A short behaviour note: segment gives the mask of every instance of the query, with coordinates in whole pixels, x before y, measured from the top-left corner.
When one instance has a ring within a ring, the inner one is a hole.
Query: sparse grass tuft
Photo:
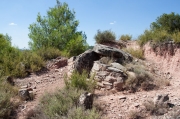
[[[142,119],[143,118],[141,113],[137,111],[131,110],[128,115],[128,118],[131,119]]]
[[[133,56],[139,59],[144,59],[144,54],[142,49],[138,49],[128,48],[129,49],[125,48],[127,49],[123,49],[124,51],[129,53]]]
[[[114,62],[114,59],[110,57],[102,57],[99,61],[104,64],[108,64],[109,65]]]

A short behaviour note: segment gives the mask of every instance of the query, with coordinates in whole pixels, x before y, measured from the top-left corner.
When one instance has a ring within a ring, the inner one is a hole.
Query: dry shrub
[[[155,84],[159,87],[170,86],[171,85],[170,80],[166,79],[164,79],[160,78],[160,79],[155,80]]]
[[[137,111],[131,110],[128,115],[128,118],[131,119],[143,119],[143,115],[139,112]]]
[[[155,105],[153,101],[150,100],[142,104],[145,106],[146,110],[147,111],[152,115],[162,115],[166,113],[167,113],[168,109],[168,106],[166,105],[162,105],[158,104],[160,105]]]
[[[35,107],[35,108],[28,111],[26,115],[26,119],[48,119],[48,117],[44,114],[43,110],[39,107]]]
[[[128,74],[128,78],[125,82],[125,89],[128,89],[132,91],[133,92],[137,91],[140,88],[144,90],[150,90],[154,89],[155,85],[153,83],[154,79],[153,81],[153,76],[148,72],[146,70],[144,66],[140,65],[133,64],[129,64],[125,66],[129,68],[127,69],[131,69],[131,72],[126,73]]]
[[[139,59],[144,59],[144,53],[142,49],[138,49],[130,48],[126,48],[122,50],[124,50],[124,51],[129,53],[133,56]]]

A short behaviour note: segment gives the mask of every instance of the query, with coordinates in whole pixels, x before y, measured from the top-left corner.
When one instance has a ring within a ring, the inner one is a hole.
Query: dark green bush
[[[75,40],[71,40],[68,42],[66,47],[64,51],[64,55],[68,57],[76,56],[84,52],[88,49],[88,44],[87,44],[85,39],[83,39],[83,38],[80,34]]]
[[[43,48],[36,50],[35,53],[39,56],[46,61],[49,60],[54,59],[62,55],[61,54],[61,53],[59,49],[52,47],[46,47],[48,48],[43,47]]]
[[[126,41],[124,42],[129,41],[132,39],[132,35],[126,35],[128,34],[124,35],[121,35],[120,39],[118,40]]]
[[[166,41],[168,41],[172,39],[172,35],[167,32],[168,31],[162,30],[158,30],[154,31],[150,30],[145,30],[144,34],[141,35],[137,38],[139,39],[138,42],[140,45],[141,46],[142,46],[149,41],[151,41],[155,43],[156,44],[162,43]]]
[[[98,30],[96,36],[95,34],[94,38],[96,42],[97,43],[101,44],[104,43],[114,42],[116,38],[115,33],[110,30],[108,30],[102,31]]]

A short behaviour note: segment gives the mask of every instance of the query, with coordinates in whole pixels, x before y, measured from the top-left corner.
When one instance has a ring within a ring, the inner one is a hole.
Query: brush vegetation
[[[91,108],[93,109],[87,110],[86,110],[78,105],[78,101],[81,94],[87,92],[93,92],[96,85],[92,80],[92,79],[87,80],[88,76],[88,75],[85,71],[81,74],[80,74],[76,71],[72,73],[71,77],[65,77],[66,87],[65,85],[64,89],[58,90],[54,93],[53,94],[49,94],[49,93],[43,96],[41,101],[41,105],[36,112],[31,110],[28,115],[29,117],[27,118],[31,118],[33,117],[37,119],[40,117],[48,118],[52,118],[52,119],[56,118],[73,119],[100,119],[100,114],[97,108],[95,107]],[[33,115],[32,113],[33,111]]]
[[[145,30],[143,34],[138,37],[139,41],[139,43],[141,46],[143,45],[149,41],[151,41],[155,43],[156,44],[157,44],[169,41],[174,41],[176,43],[180,43],[180,23],[179,18],[180,20],[180,15],[178,14],[176,14],[173,12],[169,14],[164,14],[158,17],[155,22],[151,23],[150,28],[149,30]]]
[[[104,31],[98,30],[94,37],[94,38],[97,44],[98,43],[100,44],[107,43],[115,42],[116,37],[115,33],[110,30],[106,30]]]

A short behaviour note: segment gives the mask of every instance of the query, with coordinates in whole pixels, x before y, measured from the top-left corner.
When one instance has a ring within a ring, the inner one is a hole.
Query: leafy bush
[[[76,39],[77,40],[72,40],[68,42],[66,47],[64,51],[64,55],[68,57],[76,56],[82,53],[86,50],[88,49],[88,45],[85,40],[84,38],[83,40],[83,37],[79,35]]]
[[[65,79],[66,85],[68,87],[74,87],[78,89],[82,89],[87,91],[90,92],[94,92],[94,89],[96,85],[96,81],[95,83],[94,81],[91,77],[91,79],[88,79],[88,73],[85,71],[84,70],[82,74],[81,74],[76,71],[74,71],[69,79]],[[69,81],[71,82],[68,82]]]
[[[116,38],[115,33],[110,30],[106,30],[102,32],[103,31],[98,30],[96,36],[95,34],[94,39],[97,41],[95,42],[101,44],[104,43],[114,42]]]
[[[0,63],[0,72],[2,76],[10,76],[19,77],[23,77],[27,75],[27,71],[29,71],[34,72],[39,70],[44,66],[44,62],[42,58],[35,53],[31,51],[27,50],[19,50],[18,48],[12,47],[10,41],[5,39],[6,38],[2,35],[0,35],[0,39],[2,44],[0,44],[0,49],[1,47],[0,54],[0,58],[1,56]]]
[[[168,14],[165,13],[158,17],[157,18],[155,22],[151,23],[151,29],[156,31],[157,30],[164,30],[168,32],[169,33],[174,33],[175,31],[180,30],[180,23],[179,18],[180,20],[180,16],[179,14],[175,14],[173,11],[172,13]]]
[[[140,35],[138,39],[140,40],[138,41],[141,46],[148,42],[148,41],[152,41],[156,44],[162,43],[168,41],[174,40],[175,43],[179,43],[180,41],[179,37],[180,35],[179,36],[180,32],[179,34],[180,28],[180,21],[179,23],[180,15],[178,14],[176,14],[172,12],[171,14],[164,14],[157,18],[156,21],[156,22],[151,23],[151,27],[150,30],[146,30],[145,29],[144,34]]]
[[[141,46],[148,42],[148,41],[152,41],[156,44],[171,40],[172,39],[172,35],[167,32],[168,31],[163,30],[159,30],[153,31],[149,30],[145,30],[144,34],[140,35],[138,38],[139,39],[138,42],[140,45]]]
[[[29,43],[30,49],[36,50],[44,47],[48,48],[49,47],[53,47],[58,49],[62,51],[66,49],[64,48],[67,48],[67,44],[71,42],[78,42],[78,44],[83,43],[80,45],[84,45],[84,42],[86,42],[86,35],[81,31],[77,31],[77,28],[79,24],[79,22],[75,17],[75,12],[69,8],[68,4],[64,2],[60,2],[59,0],[56,0],[56,5],[48,10],[47,13],[47,15],[42,17],[39,12],[37,16],[36,22],[30,24],[29,29],[30,30],[29,37],[31,40]],[[78,41],[79,37],[77,36],[81,36],[84,41],[82,42],[80,42]]]
[[[132,37],[131,35],[121,35],[120,39],[118,40],[126,41],[130,41]]]
[[[144,59],[144,54],[142,49],[135,49],[131,48],[127,48],[122,50],[124,50],[124,51],[129,53],[133,56],[140,59]]]
[[[61,54],[60,50],[56,48],[52,47],[51,47],[44,48],[46,47],[39,49],[34,52],[39,56],[43,58],[42,59],[46,60],[45,61],[59,57]]]

